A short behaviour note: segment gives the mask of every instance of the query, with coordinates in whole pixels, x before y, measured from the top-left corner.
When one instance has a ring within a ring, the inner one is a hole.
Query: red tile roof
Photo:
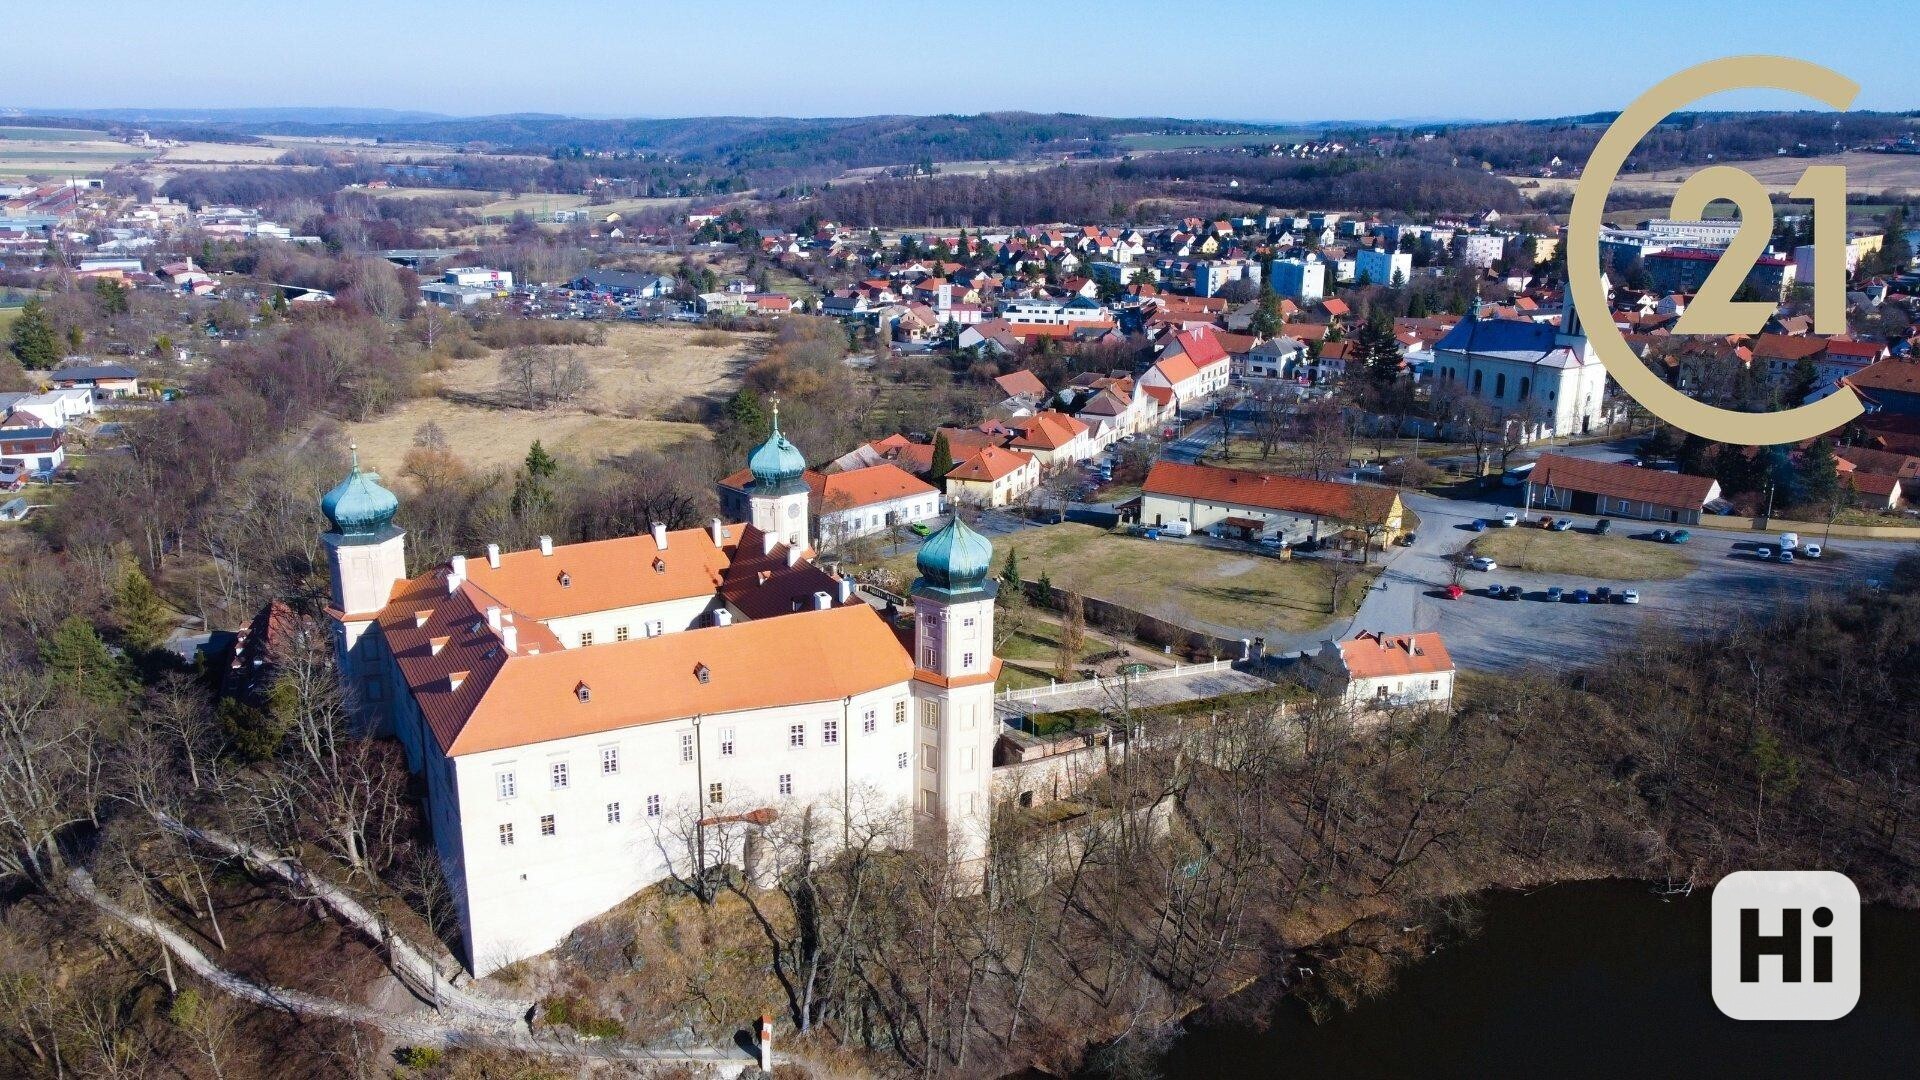
[[[1570,457],[1548,453],[1540,456],[1528,479],[1529,484],[1536,486],[1555,486],[1574,491],[1647,503],[1658,506],[1698,511],[1717,494],[1717,483],[1711,478]]]
[[[1454,665],[1440,635],[1434,632],[1393,635],[1369,631],[1358,634],[1355,638],[1338,643],[1341,659],[1350,677],[1360,679],[1444,673],[1454,671]]]
[[[1385,522],[1391,515],[1399,496],[1390,489],[1365,485],[1335,483],[1271,473],[1162,461],[1152,467],[1143,485],[1142,493],[1318,517],[1343,522],[1365,523]]]

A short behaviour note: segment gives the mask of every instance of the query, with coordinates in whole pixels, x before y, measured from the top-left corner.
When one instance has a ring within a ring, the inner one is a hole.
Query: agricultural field
[[[98,173],[130,161],[150,157],[153,153],[110,139],[104,132],[54,128],[0,127],[0,177],[54,176],[61,177]]]
[[[763,346],[764,335],[733,334],[725,344],[695,344],[702,331],[682,327],[623,325],[608,327],[604,346],[558,346],[585,360],[596,386],[576,402],[536,412],[515,406],[499,389],[499,353],[458,361],[436,376],[437,390],[377,419],[347,426],[347,435],[358,443],[364,463],[395,477],[419,428],[432,421],[445,433],[451,451],[476,470],[519,462],[536,439],[558,456],[589,460],[641,449],[656,449],[711,436],[706,426],[692,420],[704,402],[723,399],[738,387],[745,368]]]
[[[1861,194],[1878,194],[1892,187],[1920,191],[1920,155],[1908,155],[1849,152],[1810,158],[1786,156],[1743,161],[1718,162],[1745,170],[1761,182],[1771,194],[1788,194],[1806,168],[1815,165],[1841,165],[1847,169],[1848,191]],[[1658,193],[1671,197],[1695,169],[1660,169],[1647,174],[1628,174],[1615,181],[1613,190]],[[1508,177],[1526,191],[1572,191],[1579,178],[1562,177],[1548,178]],[[1642,217],[1656,216],[1651,211],[1636,211]]]

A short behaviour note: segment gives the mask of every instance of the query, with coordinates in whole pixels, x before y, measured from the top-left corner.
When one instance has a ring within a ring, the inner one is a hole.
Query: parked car
[[[1684,544],[1689,542],[1691,538],[1690,530],[1680,529],[1672,533],[1670,537],[1670,542],[1676,544]]]
[[[1803,555],[1809,559],[1820,559],[1823,554],[1823,548],[1821,544],[1815,543],[1807,543],[1802,550]]]
[[[1487,527],[1487,523],[1485,519],[1477,518],[1470,523],[1469,527],[1472,531],[1479,532],[1483,532]]]
[[[1465,591],[1463,587],[1457,584],[1450,584],[1444,588],[1444,594],[1448,600],[1458,600],[1463,596]]]
[[[1597,521],[1594,528],[1595,535],[1606,535],[1610,530],[1612,524],[1610,519],[1601,518]]]
[[[1630,589],[1626,589],[1621,591],[1618,595],[1619,602],[1623,604],[1636,605],[1640,603],[1640,596],[1636,590]]]
[[[1191,535],[1193,530],[1189,522],[1183,521],[1176,521],[1159,527],[1162,535],[1173,537],[1186,537]]]
[[[1572,593],[1570,598],[1573,603],[1580,604],[1588,604],[1592,602],[1593,597],[1589,590],[1582,588],[1578,588]]]
[[[1778,556],[1778,561],[1783,564],[1790,564],[1795,561],[1795,551],[1783,549]]]
[[[1485,595],[1490,598],[1497,599],[1503,598],[1505,591],[1505,587],[1497,584],[1490,584],[1485,587]]]
[[[1550,602],[1560,602],[1564,594],[1562,587],[1557,586],[1550,586],[1546,591],[1546,599]]]
[[[1489,572],[1496,570],[1498,566],[1497,561],[1484,556],[1477,556],[1470,559],[1469,566],[1475,570]]]
[[[1663,529],[1656,529],[1652,535],[1652,539],[1657,542],[1664,543],[1671,542],[1672,534],[1669,530]]]
[[[1610,586],[1600,586],[1595,590],[1594,597],[1595,602],[1603,604],[1612,602],[1614,594]]]
[[[1506,588],[1503,597],[1504,600],[1513,601],[1517,601],[1523,598],[1524,592],[1523,587],[1516,585],[1511,585]]]
[[[1566,532],[1571,530],[1573,526],[1572,520],[1565,518],[1561,518],[1554,521],[1551,526],[1552,531],[1561,532]]]
[[[1782,532],[1779,541],[1779,546],[1782,552],[1795,550],[1799,545],[1799,538],[1796,532]]]
[[[1770,560],[1774,557],[1775,549],[1768,545],[1758,545],[1755,551],[1756,557],[1762,560]]]
[[[909,530],[917,536],[924,538],[930,535],[934,531],[931,526],[923,522],[916,522],[909,525]]]
[[[1500,525],[1505,528],[1510,528],[1514,527],[1518,524],[1519,518],[1517,514],[1509,511],[1500,518]]]

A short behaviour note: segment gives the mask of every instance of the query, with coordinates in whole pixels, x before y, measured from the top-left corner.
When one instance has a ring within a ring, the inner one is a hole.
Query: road
[[[1495,518],[1513,507],[1492,502],[1450,500],[1419,493],[1404,493],[1403,502],[1421,518],[1415,544],[1391,552],[1385,569],[1351,622],[1270,646],[1270,652],[1314,647],[1300,638],[1373,630],[1396,632],[1438,630],[1458,665],[1475,670],[1507,671],[1581,663],[1653,623],[1699,632],[1725,625],[1731,612],[1760,616],[1811,596],[1889,577],[1894,564],[1917,548],[1905,542],[1843,540],[1832,543],[1827,559],[1784,565],[1758,559],[1751,553],[1762,533],[1694,529],[1689,551],[1699,559],[1699,568],[1681,579],[1643,583],[1563,575],[1528,574],[1501,569],[1492,573],[1466,572],[1460,584],[1474,591],[1490,583],[1522,586],[1529,595],[1519,602],[1496,601],[1472,592],[1458,601],[1446,600],[1440,591],[1453,580],[1453,557],[1477,535],[1466,527],[1475,518]],[[1565,588],[1634,587],[1643,599],[1639,605],[1580,605],[1545,602],[1539,594],[1550,584]],[[1656,526],[1615,519],[1615,530],[1631,536]],[[1578,528],[1590,527],[1595,518],[1571,515]]]

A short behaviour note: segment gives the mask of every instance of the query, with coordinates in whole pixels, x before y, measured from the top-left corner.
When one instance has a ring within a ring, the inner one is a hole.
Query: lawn
[[[1536,528],[1495,529],[1479,537],[1470,547],[1471,553],[1492,558],[1503,569],[1628,581],[1667,580],[1682,577],[1696,568],[1696,560],[1686,546],[1660,543],[1620,534],[1641,531],[1635,523],[1615,522],[1616,533],[1601,537],[1585,531],[1553,532]]]
[[[522,460],[534,439],[558,455],[589,460],[643,448],[656,449],[711,435],[697,419],[706,403],[723,399],[739,386],[743,371],[763,343],[764,335],[737,334],[721,345],[695,345],[696,328],[620,323],[608,327],[605,345],[568,347],[586,361],[596,386],[574,404],[537,412],[514,407],[498,392],[499,353],[458,361],[437,376],[437,393],[417,399],[375,420],[347,426],[348,435],[359,443],[362,461],[395,477],[419,427],[432,421],[446,434],[451,450],[472,468],[485,469]]]
[[[1177,624],[1230,636],[1304,631],[1328,622],[1333,577],[1326,563],[1309,559],[1287,561],[1260,554],[1227,552],[1179,542],[1147,540],[1076,523],[1063,523],[994,537],[996,570],[1011,549],[1019,552],[1022,575],[1034,580],[1045,573],[1055,587],[1115,602]],[[1341,613],[1353,612],[1372,579],[1370,573],[1357,575],[1346,587]],[[912,552],[891,561],[888,568],[907,580],[914,575]]]
[[[56,142],[78,142],[110,139],[109,133],[102,130],[23,126],[0,126],[0,140]]]

